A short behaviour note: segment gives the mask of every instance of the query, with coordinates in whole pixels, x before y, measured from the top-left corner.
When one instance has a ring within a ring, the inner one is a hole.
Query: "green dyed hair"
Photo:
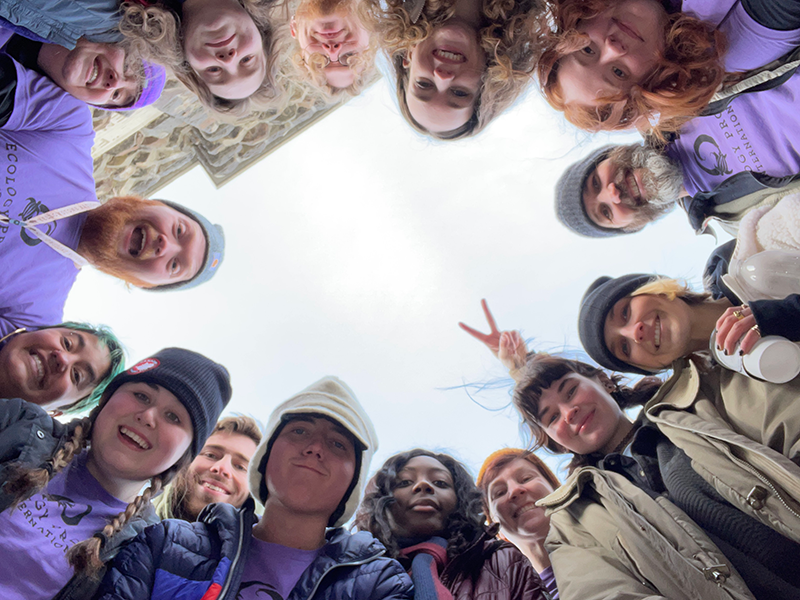
[[[80,331],[94,335],[109,350],[111,366],[107,374],[88,395],[61,409],[66,414],[73,414],[85,411],[97,405],[107,385],[119,374],[125,369],[125,360],[124,349],[121,342],[110,328],[104,325],[93,325],[86,323],[68,321],[43,329],[54,328],[65,328]]]

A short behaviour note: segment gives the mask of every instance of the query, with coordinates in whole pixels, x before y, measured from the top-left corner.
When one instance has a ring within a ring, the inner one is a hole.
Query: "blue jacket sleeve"
[[[414,599],[413,585],[410,577],[396,560],[392,559],[385,559],[381,561],[382,567],[375,577],[375,583],[371,592],[363,597],[368,597],[372,600],[410,600]]]
[[[780,300],[761,300],[749,302],[750,307],[763,336],[770,335],[779,335],[796,342],[800,340],[800,295],[794,294]]]

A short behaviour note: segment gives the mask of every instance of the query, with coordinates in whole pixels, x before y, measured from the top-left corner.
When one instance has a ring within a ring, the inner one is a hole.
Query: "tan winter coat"
[[[551,529],[546,542],[562,600],[665,598],[672,600],[754,599],[741,578],[703,531],[678,508],[664,498],[654,499],[618,474],[584,467],[573,474],[562,487],[540,502],[551,516]],[[647,417],[692,459],[693,468],[732,504],[796,542],[800,540],[800,380],[781,385],[764,383],[719,367],[702,373],[689,358],[674,363],[674,374],[645,408]]]

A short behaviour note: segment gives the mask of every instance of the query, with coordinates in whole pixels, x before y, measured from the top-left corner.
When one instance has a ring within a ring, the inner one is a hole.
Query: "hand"
[[[512,372],[525,365],[527,354],[527,350],[524,341],[518,331],[499,331],[493,316],[484,298],[481,302],[483,310],[490,328],[490,333],[486,334],[480,332],[460,321],[459,326],[469,334],[484,343],[501,362],[505,366]]]
[[[758,331],[752,329],[757,323],[749,307],[745,305],[728,308],[716,323],[716,346],[721,348],[729,355],[733,354],[738,342],[740,354],[748,354],[761,336]],[[735,315],[734,312],[742,314],[742,319]]]

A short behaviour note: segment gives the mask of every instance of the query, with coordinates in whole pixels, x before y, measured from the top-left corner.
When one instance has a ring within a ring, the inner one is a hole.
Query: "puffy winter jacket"
[[[468,562],[481,565],[477,577],[473,578],[471,572],[456,572],[446,567],[442,575],[443,582],[451,592],[455,600],[540,600],[544,598],[544,587],[538,575],[527,558],[515,547],[507,543],[501,543],[484,535],[464,553],[475,555]],[[448,567],[464,564],[460,561],[453,561]]]
[[[167,520],[148,528],[118,555],[95,597],[104,600],[201,600],[235,600],[252,538],[251,530],[257,519],[254,513],[254,504],[251,498],[241,510],[226,504],[210,505],[201,513],[197,522],[192,523],[176,520]],[[287,600],[354,600],[409,599],[413,597],[411,581],[397,561],[384,557],[385,548],[367,532],[360,532],[351,535],[341,527],[327,531],[327,542],[313,563],[306,569]]]

